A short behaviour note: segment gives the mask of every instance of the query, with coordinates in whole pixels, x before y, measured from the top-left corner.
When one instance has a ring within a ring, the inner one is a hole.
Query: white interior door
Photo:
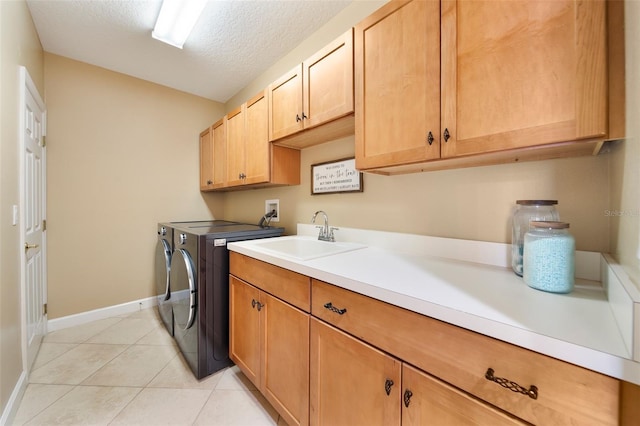
[[[46,332],[46,221],[46,150],[44,146],[44,135],[46,131],[46,116],[45,105],[28,73],[25,68],[21,66],[21,91],[23,102],[21,102],[21,152],[20,219],[22,259],[22,298],[23,332],[23,356],[24,368],[29,372],[38,352],[42,338]]]

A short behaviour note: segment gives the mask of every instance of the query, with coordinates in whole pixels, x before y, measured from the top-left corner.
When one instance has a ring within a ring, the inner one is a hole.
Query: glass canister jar
[[[569,224],[564,222],[552,221],[533,221],[530,230],[525,234],[524,243],[523,280],[530,287],[545,291],[557,293],[568,293],[573,291],[575,267],[575,241],[572,235],[568,232]]]
[[[525,233],[529,231],[531,221],[560,221],[559,215],[555,207],[559,201],[555,200],[516,200],[517,206],[512,218],[512,268],[518,276],[523,276],[523,259],[524,239]]]

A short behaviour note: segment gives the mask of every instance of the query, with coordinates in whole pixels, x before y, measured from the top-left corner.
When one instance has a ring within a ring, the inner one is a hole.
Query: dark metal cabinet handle
[[[303,111],[302,115],[302,119],[306,119],[309,117],[307,116],[306,115]]]
[[[447,127],[446,129],[445,127],[445,130],[443,134],[444,138],[444,141],[447,142],[450,138],[450,134]]]
[[[517,393],[520,393],[528,396],[534,400],[538,398],[538,389],[536,385],[532,385],[527,389],[514,382],[504,378],[494,376],[494,370],[489,367],[485,374],[485,378],[490,381],[494,382],[505,388]]]
[[[258,311],[260,311],[264,305],[254,299],[252,299],[252,308],[257,308]]]
[[[411,390],[407,389],[406,389],[403,396],[403,398],[404,404],[407,409],[410,404],[410,400],[413,394]]]
[[[300,118],[299,114],[296,114],[296,122],[298,122],[302,121],[302,118]]]
[[[210,185],[214,182],[212,180],[207,180],[207,185]]]
[[[390,395],[391,389],[391,388],[394,384],[393,380],[389,379],[386,379],[385,384],[385,391],[387,395]]]
[[[324,304],[324,308],[325,308],[331,311],[340,315],[342,315],[347,312],[347,309],[345,308],[340,309],[333,306],[331,302],[327,302],[329,303]]]
[[[434,141],[434,137],[431,131],[429,131],[427,139],[428,144],[431,145]]]

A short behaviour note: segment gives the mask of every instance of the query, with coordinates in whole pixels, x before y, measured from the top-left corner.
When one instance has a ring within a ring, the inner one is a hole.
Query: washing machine
[[[217,224],[186,227],[177,227],[173,228],[174,248],[170,266],[170,293],[168,301],[171,306],[174,320],[174,339],[196,378],[201,379],[231,364],[228,354],[229,306],[229,254],[226,246],[228,242],[281,236],[284,228],[269,227],[263,228],[256,225],[235,223],[221,226]]]
[[[157,224],[157,242],[155,256],[155,273],[156,287],[155,292],[157,299],[157,308],[162,321],[170,335],[174,336],[174,325],[172,307],[169,300],[171,294],[170,289],[170,268],[173,251],[173,228],[178,227],[185,228],[218,227],[237,224],[233,222],[222,220],[202,220],[199,221],[165,222]]]

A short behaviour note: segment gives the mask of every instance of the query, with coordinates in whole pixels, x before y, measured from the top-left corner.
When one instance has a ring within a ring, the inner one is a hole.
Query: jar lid
[[[518,200],[517,199],[516,204],[521,205],[542,205],[547,206],[559,204],[557,200]]]
[[[532,221],[531,223],[530,221],[530,226],[538,228],[557,229],[565,229],[570,227],[569,223],[556,221]]]

